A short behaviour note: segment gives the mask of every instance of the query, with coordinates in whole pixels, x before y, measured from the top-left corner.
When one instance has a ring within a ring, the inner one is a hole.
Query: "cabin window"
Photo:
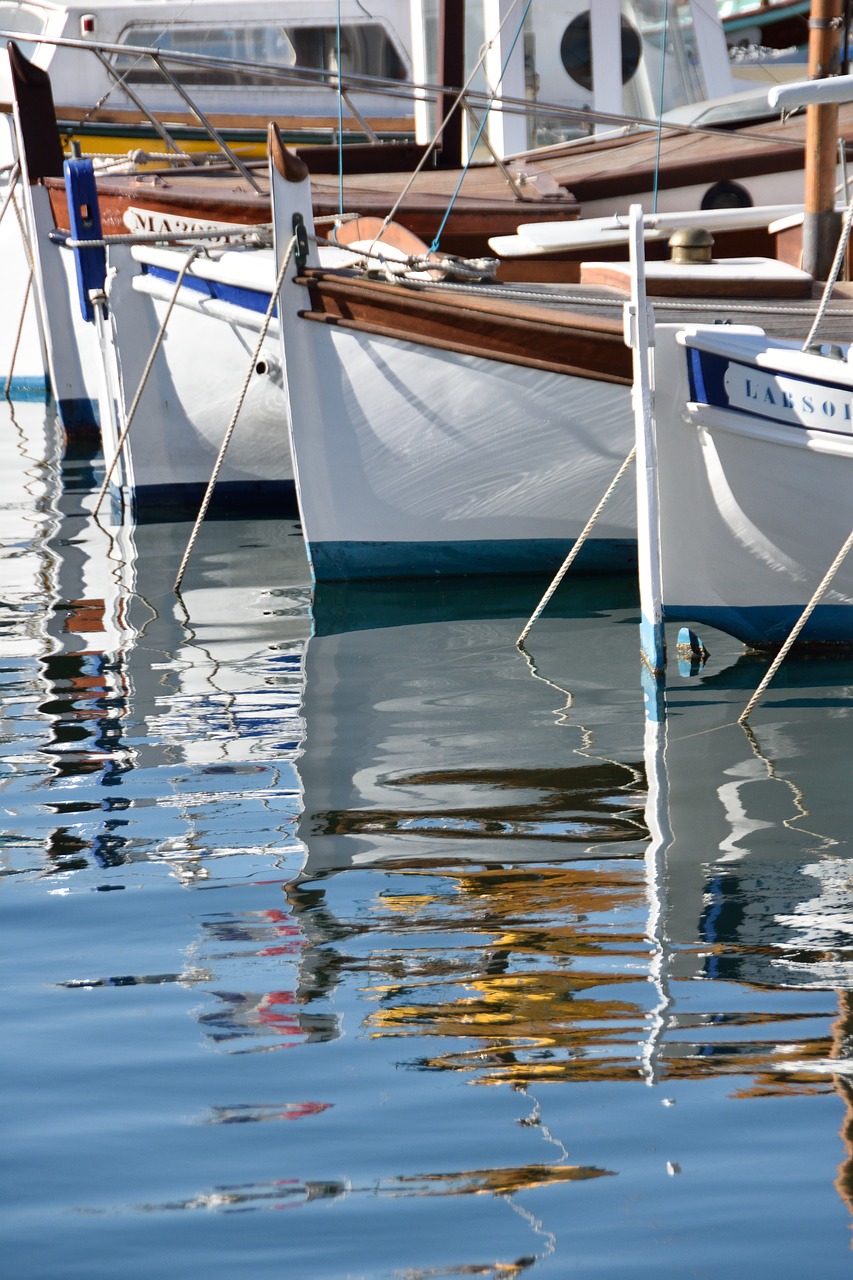
[[[573,80],[588,91],[592,92],[592,49],[590,12],[578,14],[568,25],[561,40],[560,55],[564,69]],[[639,65],[642,49],[640,37],[636,29],[623,15],[621,21],[621,42],[622,84],[627,84],[634,76]]]
[[[47,16],[44,12],[18,3],[0,2],[0,30],[40,35],[47,27]],[[37,46],[36,41],[17,41],[23,55],[31,59]]]
[[[174,71],[182,84],[215,88],[227,85],[247,86],[270,85],[278,82],[278,76],[263,71],[263,66],[298,67],[337,72],[338,32],[334,25],[231,24],[224,26],[185,24],[171,24],[165,32],[160,25],[131,24],[122,33],[118,43],[161,49],[164,53],[183,52],[210,57],[236,60],[250,64],[251,69],[183,66]],[[407,70],[402,58],[383,27],[375,23],[357,23],[342,26],[340,43],[343,74],[369,75],[398,80],[407,79]],[[158,83],[163,79],[149,58],[117,55],[115,65],[130,83]]]

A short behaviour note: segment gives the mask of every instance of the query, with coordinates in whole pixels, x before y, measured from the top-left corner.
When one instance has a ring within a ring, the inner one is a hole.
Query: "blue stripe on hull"
[[[643,656],[651,671],[661,671],[665,664],[665,641],[663,623],[660,621],[656,622],[649,618],[644,613],[641,618],[640,627],[640,645]]]
[[[275,481],[219,482],[214,489],[209,508],[210,517],[245,516],[268,516],[280,518],[295,518],[298,514],[294,480]],[[182,518],[194,519],[200,508],[207,486],[205,482],[175,485],[141,486],[136,489],[132,502],[133,514],[139,523],[149,523]],[[114,513],[121,509],[121,503],[116,488],[112,493]]]
[[[10,380],[6,374],[0,380],[3,390],[9,384],[6,393],[11,401],[26,402],[42,402],[46,404],[50,401],[51,397],[49,380],[43,375],[21,376],[13,376]]]
[[[188,274],[184,278],[181,286],[206,298],[218,300],[263,315],[268,309],[271,295],[263,291],[198,277]],[[150,276],[173,286],[177,283],[178,273],[163,267],[146,264],[142,271]],[[277,317],[278,312],[277,305],[272,312]]]
[[[760,366],[756,363],[687,347],[688,376],[691,399],[698,403],[736,412],[748,418],[801,430],[810,429],[849,437],[851,416],[849,405],[849,388],[846,383],[822,378],[800,376],[770,365]],[[737,372],[745,388],[759,380],[753,387],[749,403],[744,403],[744,392],[733,400],[730,394],[730,381]],[[776,383],[774,379],[784,379],[784,387]],[[821,399],[822,394],[829,396],[825,403]]]
[[[671,621],[682,621],[709,625],[742,641],[746,644],[761,647],[781,647],[805,608],[803,604],[782,607],[746,606],[738,608],[721,606],[666,606],[666,620]],[[798,639],[799,643],[853,646],[853,605],[824,604],[816,607]]]
[[[326,542],[309,544],[309,555],[315,581],[335,581],[429,577],[440,575],[543,574],[556,572],[570,550],[571,542],[550,540],[497,540],[419,543],[360,543]],[[635,541],[598,539],[585,544],[575,563],[578,572],[625,572],[637,567],[637,550]]]
[[[82,442],[99,438],[100,428],[99,406],[97,401],[86,398],[67,398],[57,401],[57,410],[60,421],[69,439],[73,442]]]

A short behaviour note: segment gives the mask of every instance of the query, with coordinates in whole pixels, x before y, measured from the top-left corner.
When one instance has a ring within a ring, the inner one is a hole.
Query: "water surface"
[[[852,663],[787,661],[745,734],[735,720],[766,667],[723,636],[704,635],[712,657],[699,675],[670,670],[666,724],[645,724],[634,583],[569,581],[533,633],[526,659],[513,643],[545,584],[495,581],[327,588],[312,603],[298,526],[278,521],[206,524],[178,599],[170,589],[190,531],[186,524],[103,530],[92,519],[98,459],[66,458],[38,408],[20,405],[0,423],[0,617],[4,1128],[3,1275],[11,1280],[178,1277],[496,1277],[847,1277],[851,1266],[851,768]]]

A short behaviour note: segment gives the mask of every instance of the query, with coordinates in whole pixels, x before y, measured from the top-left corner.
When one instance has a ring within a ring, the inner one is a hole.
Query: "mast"
[[[832,264],[840,230],[840,218],[835,209],[835,180],[837,160],[838,103],[809,104],[807,111],[802,267],[818,280],[826,280]],[[809,25],[809,79],[820,79],[839,74],[844,0],[813,0]]]

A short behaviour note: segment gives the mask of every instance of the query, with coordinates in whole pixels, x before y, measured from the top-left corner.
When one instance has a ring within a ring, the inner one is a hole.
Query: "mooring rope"
[[[163,230],[147,232],[132,232],[109,234],[98,239],[77,240],[59,235],[54,242],[72,250],[103,248],[107,249],[113,246],[181,245],[185,242],[234,241],[238,246],[244,244],[265,248],[271,247],[273,243],[272,223],[257,223],[239,227],[234,224],[223,224],[205,229]],[[320,216],[315,219],[315,226],[326,224],[336,224],[357,219],[358,214]]]
[[[497,298],[506,301],[528,301],[553,307],[583,307],[622,309],[623,300],[615,296],[571,294],[552,289],[524,289],[505,284],[477,285],[447,281],[424,281],[398,276],[395,282],[414,290],[463,293],[475,297]],[[720,308],[726,315],[735,314],[800,317],[811,322],[815,314],[815,304],[795,305],[779,302],[768,303],[761,299],[743,303],[732,303],[727,299],[720,299]],[[655,298],[655,311],[696,312],[700,314],[708,314],[709,300]],[[833,318],[853,318],[853,308],[833,308]]]
[[[35,263],[23,213],[18,204],[17,200],[13,198],[11,202],[14,209],[23,245],[31,272],[35,272]],[[14,190],[11,194],[14,196]]]
[[[853,546],[853,529],[848,536],[795,625],[737,722],[745,726],[752,711],[761,698],[822,597],[825,593],[835,575]]]
[[[185,230],[117,233],[90,240],[75,240],[70,237],[59,240],[66,248],[74,250],[138,245],[177,244],[189,241],[234,241],[267,247],[272,244],[272,224],[258,224],[239,229],[225,227],[197,230],[189,228]]]
[[[824,318],[829,305],[831,294],[840,273],[853,223],[853,198],[848,203],[832,266],[821,296],[820,303],[809,332],[802,346],[802,351],[807,351],[810,345],[814,342],[816,334]]]
[[[576,558],[612,495],[636,457],[636,444],[631,449],[575,542],[545,594],[516,641],[517,648],[524,651],[524,643],[531,630],[553,596],[569,568]]]
[[[9,178],[9,188],[0,210],[0,224],[9,208],[10,203],[14,203],[25,250],[28,260],[28,275],[23,302],[8,373],[4,384],[3,393],[5,399],[11,402],[11,388],[16,360],[22,336],[25,317],[33,281],[33,261],[23,222],[14,195],[20,176],[20,162],[16,161],[8,168]]]
[[[1,223],[13,198],[16,187],[20,177],[20,163],[16,161],[9,169],[9,189],[0,208],[0,223]]]
[[[252,357],[248,367],[242,388],[224,438],[174,584],[174,593],[179,594],[186,568],[208,509],[221,467],[260,356],[262,346],[271,322],[285,274],[297,243],[297,238],[295,234],[289,242],[280,267]]]
[[[342,31],[341,0],[336,0],[336,44],[337,74],[337,113],[338,135],[338,211],[342,216],[344,201],[343,144],[343,91],[341,79],[342,71]]]
[[[109,465],[96,501],[93,514],[97,515],[130,430],[131,426],[156,357],[165,335],[167,325],[184,279],[193,261],[202,251],[202,246],[194,246],[190,251],[178,275],[173,293],[151,350],[124,425],[118,437],[115,453]]]
[[[15,366],[22,336],[25,319],[33,282],[33,271],[31,265],[29,269],[22,307],[11,357],[9,369],[3,389],[4,398],[11,403],[11,389]]]

